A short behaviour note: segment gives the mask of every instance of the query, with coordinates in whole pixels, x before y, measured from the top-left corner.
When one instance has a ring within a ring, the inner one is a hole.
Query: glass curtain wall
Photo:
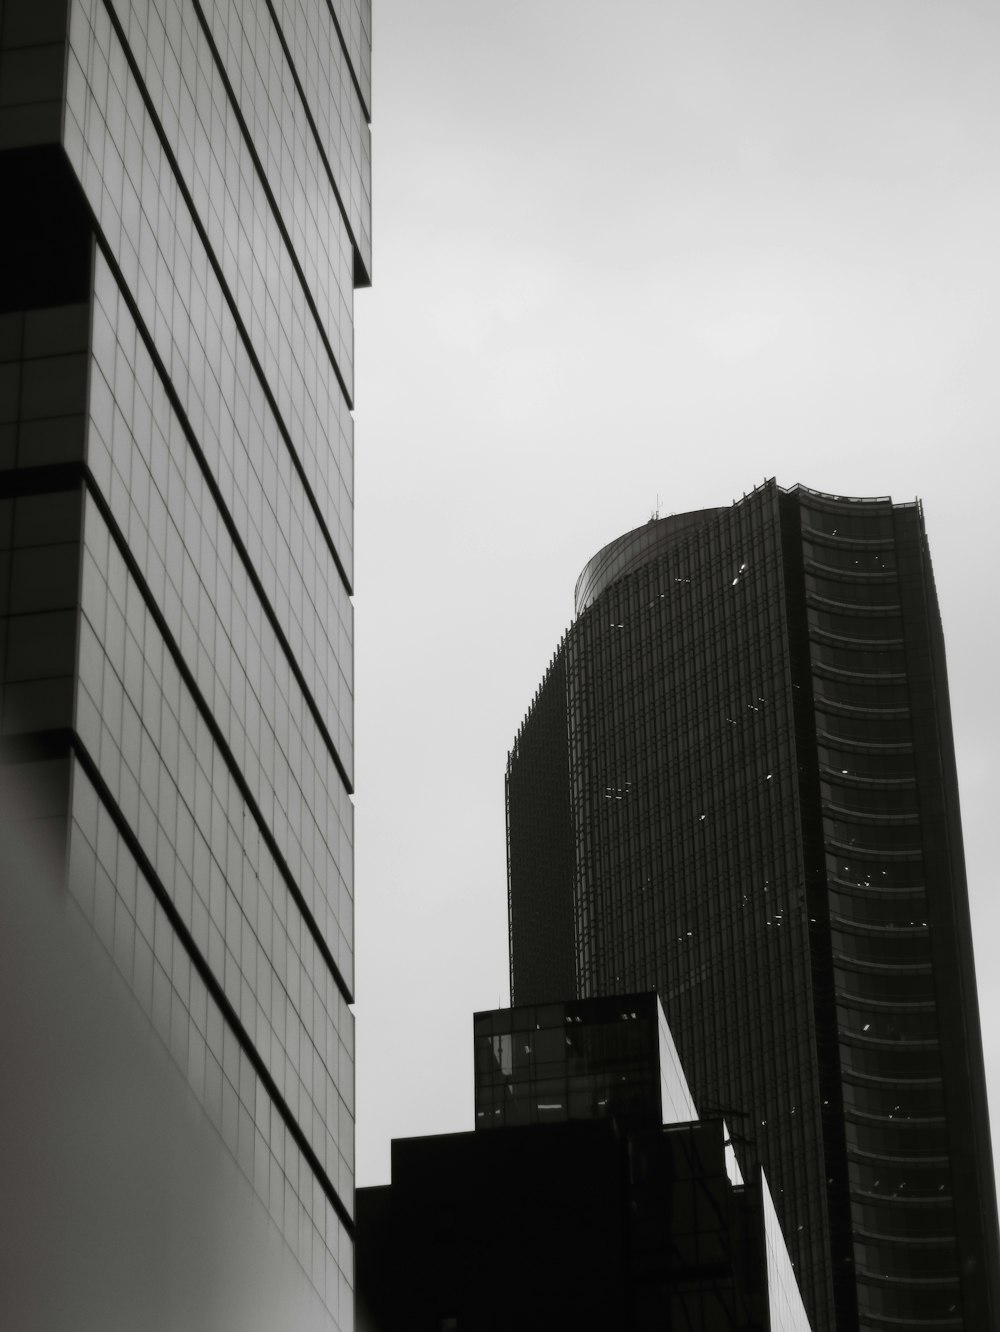
[[[64,848],[69,889],[298,1260],[334,1328],[353,1327],[354,1066],[353,1031],[353,299],[371,275],[370,2],[360,0],[65,0],[47,5],[5,0],[0,28],[0,191],[5,199],[2,243],[21,260],[0,305],[0,759],[29,789],[46,772],[46,799],[35,808]]]

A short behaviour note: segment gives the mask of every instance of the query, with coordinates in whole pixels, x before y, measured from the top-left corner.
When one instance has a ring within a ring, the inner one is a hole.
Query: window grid
[[[272,627],[257,598],[155,370],[120,298],[113,334],[100,301],[95,308],[95,386],[112,376],[106,395],[112,428],[94,418],[87,451],[91,466],[154,597],[293,872],[350,990],[353,983],[352,925],[353,806]]]
[[[293,355],[287,368],[300,387],[295,401],[277,400],[283,423],[274,415],[231,308],[200,237],[101,0],[80,0],[71,9],[64,144],[115,260],[134,299],[194,433],[213,462],[222,455],[241,481],[248,472],[262,469],[260,490],[235,496],[232,511],[239,527],[245,526],[244,505],[260,524],[283,526],[273,509],[283,491],[299,481],[286,438],[303,443],[300,459],[308,482],[310,502],[317,504],[349,581],[352,567],[351,470],[353,420],[339,387],[318,407],[305,391],[304,375]],[[228,503],[234,485],[221,475],[218,481]],[[266,302],[263,285],[251,294],[254,301]],[[125,144],[124,159],[116,145],[116,137]],[[310,383],[321,388],[310,367]]]
[[[245,1051],[239,1046],[215,1000],[172,929],[166,913],[79,762],[73,764],[68,884],[70,893],[188,1081],[196,1097],[271,1216],[337,1325],[347,1332],[353,1325],[353,1242],[266,1091]]]
[[[262,1059],[347,1208],[353,1201],[353,1018],[306,925],[140,593],[92,500],[85,507],[79,683],[76,710],[76,729],[112,795],[248,1032],[252,1033]]]

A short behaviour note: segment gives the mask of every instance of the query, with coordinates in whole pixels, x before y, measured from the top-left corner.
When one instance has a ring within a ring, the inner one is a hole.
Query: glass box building
[[[608,545],[589,562],[576,585],[576,617],[556,653],[508,757],[507,800],[512,1003],[519,1004],[656,987],[699,1107],[722,1107],[746,1168],[763,1162],[814,1328],[871,1332],[892,1328],[993,1329],[999,1327],[997,1217],[943,640],[920,504],[836,497],[767,483],[732,506],[651,521]]]
[[[392,1141],[392,1184],[358,1191],[358,1332],[531,1332],[544,1329],[704,1332],[811,1332],[762,1169],[743,1181],[721,1116],[699,1117],[657,996],[648,992],[476,1013],[475,1018],[475,1132]]]
[[[62,849],[73,895],[290,1246],[336,1327],[353,1325],[353,671],[353,291],[370,276],[370,0],[5,0],[0,11],[0,192],[4,275],[0,288],[0,746],[6,798],[23,801],[23,817]]]

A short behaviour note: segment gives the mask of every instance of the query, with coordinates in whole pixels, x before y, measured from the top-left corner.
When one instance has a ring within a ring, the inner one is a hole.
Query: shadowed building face
[[[645,993],[522,1007],[475,1014],[476,1131],[392,1142],[392,1185],[358,1191],[359,1332],[510,1332],[558,1327],[635,1332],[666,1328],[706,1332],[809,1332],[809,1325],[762,1170],[745,1181],[738,1170],[724,1120],[717,1114],[700,1120],[656,995]]]
[[[767,484],[733,506],[652,522],[610,544],[588,564],[577,585],[577,612],[514,744],[507,773],[512,1002],[516,1004],[656,987],[700,1108],[722,1108],[746,1165],[763,1162],[815,1328],[993,1327],[997,1320],[996,1213],[942,635],[920,505],[848,499]]]

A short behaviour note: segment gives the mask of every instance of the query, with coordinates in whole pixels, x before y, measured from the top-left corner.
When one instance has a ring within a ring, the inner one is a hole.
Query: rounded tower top
[[[577,581],[575,591],[575,612],[579,615],[608,587],[625,574],[657,557],[694,529],[727,511],[728,506],[703,509],[670,516],[662,519],[651,518],[648,522],[608,543],[586,563]]]

